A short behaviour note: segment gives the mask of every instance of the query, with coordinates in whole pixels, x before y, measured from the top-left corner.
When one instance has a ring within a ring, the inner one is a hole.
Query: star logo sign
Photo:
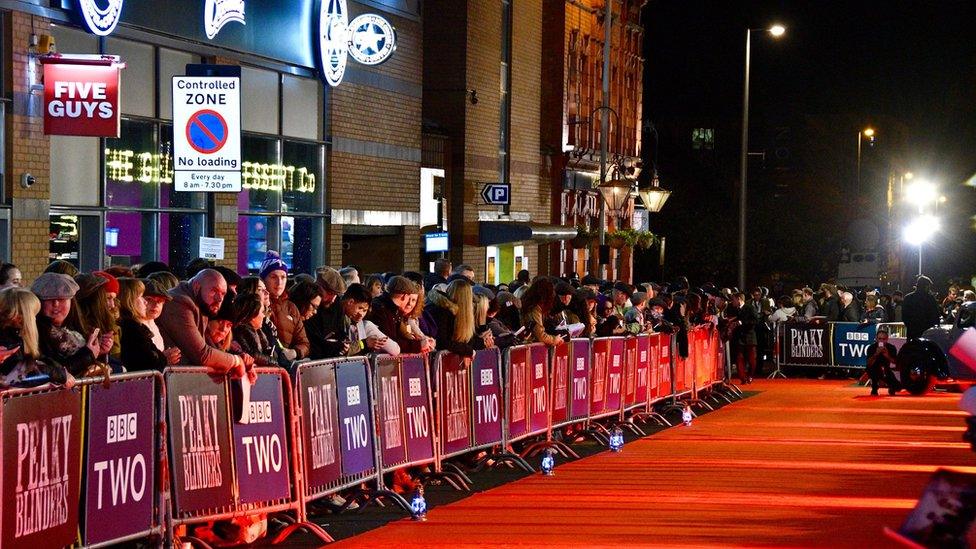
[[[113,32],[119,21],[124,0],[78,0],[78,5],[87,27],[94,34],[101,36],[106,36]]]
[[[395,30],[386,19],[374,14],[363,14],[349,21],[346,0],[322,0],[320,11],[319,28],[319,45],[320,61],[323,79],[331,86],[337,86],[342,80],[350,56],[357,62],[368,65],[377,65],[388,59],[395,49],[396,39]]]

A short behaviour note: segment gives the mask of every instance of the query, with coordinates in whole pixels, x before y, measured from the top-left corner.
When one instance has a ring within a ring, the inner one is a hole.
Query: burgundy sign
[[[62,135],[108,137],[117,138],[120,130],[119,85],[119,65],[107,64],[85,64],[55,63],[44,63],[44,134],[49,135]]]
[[[660,374],[659,381],[659,397],[664,397],[669,396],[672,392],[672,386],[670,345],[671,341],[671,334],[659,334],[658,355],[658,370]]]
[[[342,471],[344,475],[356,475],[372,469],[375,465],[371,398],[368,380],[368,364],[364,358],[336,364],[336,377],[338,392],[338,402]]]
[[[438,406],[441,417],[441,443],[444,454],[450,454],[461,451],[471,447],[470,405],[471,401],[470,380],[470,361],[450,353],[441,354],[439,389],[440,399]]]
[[[486,444],[496,443],[502,441],[502,417],[501,410],[502,396],[501,381],[499,373],[499,352],[496,348],[476,352],[473,362],[474,395],[475,399],[474,445],[479,446]]]
[[[635,403],[636,397],[637,337],[629,337],[625,340],[624,357],[624,366],[623,395],[625,407],[630,407]]]
[[[260,374],[251,389],[249,403],[244,413],[247,423],[233,423],[233,431],[240,502],[245,503],[266,502],[290,497],[289,464],[290,457],[282,392],[282,380],[277,374]]]
[[[407,453],[405,441],[405,431],[401,376],[397,357],[384,357],[376,361],[377,392],[382,463],[386,466],[392,466],[407,462]]]
[[[553,350],[551,384],[552,399],[551,412],[553,425],[561,423],[567,420],[569,415],[569,397],[568,393],[569,375],[569,357],[570,345],[558,345]]]
[[[166,377],[168,416],[169,447],[172,458],[172,481],[177,516],[182,516],[197,511],[235,504],[231,468],[230,431],[225,379],[212,377],[204,373],[169,373]]]
[[[303,455],[307,485],[307,496],[312,496],[320,493],[327,489],[328,485],[341,477],[341,469],[339,457],[339,431],[337,395],[334,364],[322,364],[311,366],[302,366],[298,372],[298,385],[302,409]]]
[[[649,397],[651,401],[657,398],[661,395],[660,388],[659,345],[659,335],[653,334],[648,337],[649,347],[648,351],[649,363]]]
[[[97,544],[149,531],[153,526],[153,511],[155,503],[156,394],[154,379],[150,377],[116,382],[108,386],[92,385],[89,390],[88,411],[88,444],[84,517],[85,540],[87,544]]]
[[[3,459],[0,543],[3,548],[25,548],[58,547],[71,545],[77,536],[81,462],[81,393],[77,390],[64,390],[42,394],[13,397],[4,401],[2,413]]]
[[[600,415],[606,411],[608,363],[610,347],[610,339],[597,339],[593,340],[592,365],[590,383],[590,411],[592,415]]]
[[[636,361],[635,376],[635,404],[645,404],[648,400],[648,392],[650,385],[650,336],[645,334],[637,337]]]
[[[530,352],[531,362],[531,387],[530,404],[531,410],[529,427],[531,432],[538,432],[548,430],[549,420],[548,406],[549,400],[548,382],[549,378],[548,365],[549,352],[547,346],[540,344],[532,345]]]
[[[511,347],[509,357],[509,375],[507,380],[509,405],[508,427],[509,439],[524,435],[528,429],[528,416],[527,399],[529,380],[529,348],[525,346]]]
[[[434,458],[434,445],[432,431],[432,418],[430,390],[425,357],[421,355],[408,355],[401,358],[401,375],[403,402],[406,411],[407,437],[407,456],[409,461],[414,462],[425,460],[430,460]]]
[[[607,411],[615,411],[619,410],[621,406],[623,369],[625,340],[621,338],[615,338],[610,340],[610,350],[609,357],[607,361],[608,383],[607,387],[606,408]]]
[[[589,391],[590,341],[586,339],[576,339],[571,342],[572,351],[570,360],[572,385],[571,409],[570,414],[573,419],[584,418],[589,412]]]

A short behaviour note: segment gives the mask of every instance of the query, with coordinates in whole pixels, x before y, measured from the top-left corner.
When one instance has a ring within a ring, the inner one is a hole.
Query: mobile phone
[[[526,328],[527,327],[523,326],[521,327],[512,334],[517,337],[518,336],[522,334],[525,330]]]

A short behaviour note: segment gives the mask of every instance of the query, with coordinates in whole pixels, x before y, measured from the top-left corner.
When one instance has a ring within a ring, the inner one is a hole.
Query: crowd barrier
[[[185,535],[184,526],[256,514],[272,514],[289,525],[278,532],[275,543],[303,528],[325,542],[332,538],[307,517],[321,506],[340,512],[356,501],[387,499],[409,513],[410,502],[387,488],[386,474],[410,467],[423,481],[439,478],[462,490],[472,483],[454,457],[484,453],[478,465],[505,463],[533,470],[513,449],[517,445],[525,456],[549,446],[567,455],[576,455],[558,436],[562,430],[607,433],[608,427],[650,419],[669,424],[659,412],[663,404],[689,403],[726,382],[724,352],[715,330],[697,328],[690,331],[688,357],[678,357],[674,335],[662,334],[574,340],[554,348],[538,344],[479,351],[469,358],[451,354],[354,357],[307,362],[290,374],[279,368],[258,368],[254,385],[207,374],[203,368],[173,367],[162,373],[130,373],[103,380],[81,380],[71,389],[50,386],[0,391],[2,473],[0,477],[0,543],[4,547],[103,546],[149,537],[163,543],[203,541]],[[342,491],[346,503],[336,504],[332,497]]]
[[[852,369],[862,369],[866,367],[867,357],[867,349],[874,341],[879,327],[886,327],[892,335],[889,339],[899,350],[905,339],[894,334],[904,334],[904,325],[900,323],[864,323],[808,321],[787,321],[778,323],[776,329],[776,349],[775,356],[777,372],[784,366],[837,367]]]

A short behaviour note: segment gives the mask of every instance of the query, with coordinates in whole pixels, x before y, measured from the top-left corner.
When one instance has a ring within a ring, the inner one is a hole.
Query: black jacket
[[[434,289],[428,296],[429,302],[424,310],[429,310],[437,325],[436,349],[449,351],[460,356],[468,357],[472,356],[475,350],[483,349],[483,340],[476,334],[467,342],[458,342],[454,340],[455,318],[457,308],[447,295]]]
[[[837,321],[841,320],[841,311],[839,301],[836,295],[832,295],[824,301],[820,308],[820,316],[826,317],[826,321]]]
[[[233,350],[251,355],[255,360],[256,365],[261,366],[277,366],[275,344],[270,342],[263,330],[254,329],[252,326],[240,324],[233,327]]]
[[[347,338],[348,326],[345,322],[345,316],[342,310],[340,301],[336,300],[330,307],[320,307],[316,314],[305,322],[305,330],[310,343],[310,359],[315,360],[339,357],[342,353],[343,341]]]
[[[921,337],[924,331],[938,324],[940,320],[940,307],[934,296],[926,291],[917,289],[905,296],[902,305],[902,319],[906,327],[906,334],[909,339]]]
[[[54,327],[48,317],[38,314],[37,319],[37,324],[41,354],[59,364],[68,372],[76,376],[84,374],[89,368],[96,363],[96,358],[88,347],[83,344],[79,347],[75,347],[71,353],[67,350],[74,346],[67,338],[68,329]]]
[[[384,335],[396,342],[399,346],[402,354],[413,354],[420,353],[422,349],[422,341],[406,337],[401,327],[406,321],[401,314],[399,309],[393,301],[390,295],[384,292],[382,295],[372,300],[371,307],[365,319],[374,323]]]
[[[157,348],[152,339],[152,333],[148,327],[133,319],[123,317],[120,322],[121,336],[120,346],[122,362],[127,371],[164,370],[167,365],[167,360],[165,354]]]

